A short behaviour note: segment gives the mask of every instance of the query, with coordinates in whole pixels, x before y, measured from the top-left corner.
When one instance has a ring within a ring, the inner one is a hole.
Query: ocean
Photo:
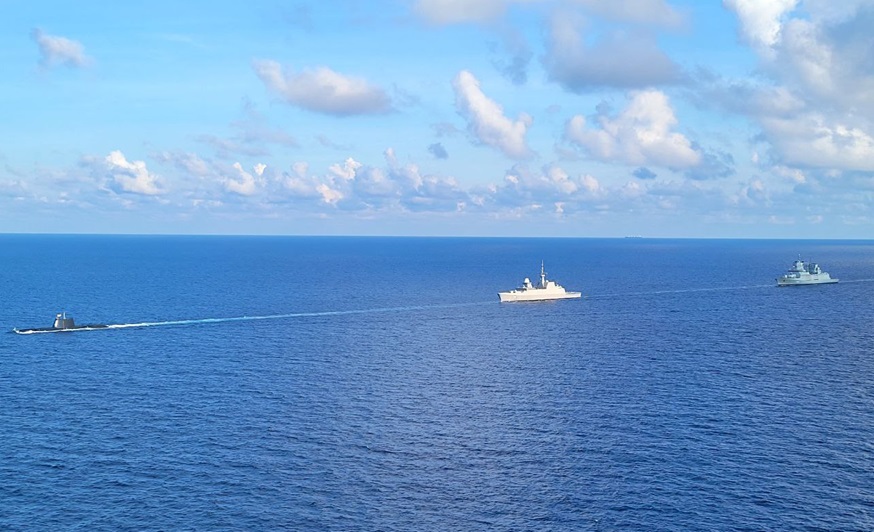
[[[281,530],[872,530],[874,520],[874,241],[821,241],[593,239],[0,235],[0,530]],[[496,293],[537,278],[542,259],[550,278],[585,295],[582,300],[500,304]],[[837,285],[777,288],[775,280],[801,255],[841,280]],[[14,335],[13,328],[50,326],[56,312],[65,311],[80,323],[116,324],[123,327],[55,334]]]

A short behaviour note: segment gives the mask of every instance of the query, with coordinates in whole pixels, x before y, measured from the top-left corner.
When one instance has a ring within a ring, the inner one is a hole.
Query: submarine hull
[[[91,330],[108,328],[109,326],[105,324],[88,324],[86,325],[76,325],[72,327],[62,328],[50,327],[36,328],[18,329],[16,328],[12,331],[18,334],[52,333],[74,332],[78,330]]]

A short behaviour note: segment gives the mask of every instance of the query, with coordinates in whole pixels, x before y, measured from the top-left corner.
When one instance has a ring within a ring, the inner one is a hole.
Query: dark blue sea
[[[0,235],[0,530],[642,530],[872,530],[874,517],[874,242],[725,240],[116,236]],[[585,295],[584,300],[500,304],[496,293],[537,277],[542,259],[550,278]],[[836,285],[777,289],[775,280],[800,254],[842,280]],[[61,310],[81,323],[119,324],[127,327],[53,334],[14,335],[12,328],[48,326]]]

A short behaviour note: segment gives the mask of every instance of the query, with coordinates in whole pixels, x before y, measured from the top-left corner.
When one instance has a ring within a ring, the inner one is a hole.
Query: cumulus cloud
[[[874,42],[871,38],[871,29],[874,24],[874,3],[855,13],[852,18],[832,24],[795,18],[786,23],[783,40],[776,49],[777,59],[767,63],[768,69],[782,82],[795,85],[813,102],[820,106],[825,105],[834,106],[836,111],[853,112],[863,109],[868,113],[874,113],[874,69],[871,59],[874,54]]]
[[[158,177],[148,171],[145,161],[128,161],[121,151],[115,150],[105,157],[104,163],[114,184],[120,187],[121,191],[150,196],[158,195],[163,193],[158,183]]]
[[[770,145],[771,164],[849,172],[874,170],[874,70],[870,57],[874,56],[874,43],[870,36],[874,18],[874,5],[870,1],[824,2],[818,0],[758,2],[747,0],[726,0],[725,5],[736,13],[747,40],[759,54],[761,61],[758,71],[765,80],[757,85],[708,81],[713,102],[733,111],[744,113],[760,125],[762,132],[759,140]]]
[[[556,162],[534,169],[520,163],[491,180],[493,184],[464,187],[453,176],[432,174],[415,164],[400,164],[394,150],[386,149],[384,164],[368,164],[349,157],[314,172],[307,162],[297,162],[284,172],[262,163],[244,167],[240,162],[229,166],[203,159],[210,179],[187,180],[174,178],[174,196],[164,195],[159,201],[168,208],[181,207],[180,213],[191,213],[191,207],[213,211],[236,208],[241,204],[258,207],[247,211],[255,216],[280,217],[294,211],[295,216],[326,216],[340,212],[370,218],[395,216],[407,213],[435,213],[466,212],[495,219],[544,217],[558,215],[589,221],[616,213],[634,211],[637,217],[695,212],[703,216],[732,216],[745,212],[749,214],[764,206],[777,215],[794,214],[807,205],[832,205],[836,212],[848,212],[847,201],[861,190],[874,190],[874,183],[869,174],[857,174],[853,189],[842,185],[826,172],[808,172],[804,175],[789,167],[771,169],[771,176],[756,177],[745,183],[715,185],[695,180],[634,180],[621,184],[622,175],[608,170],[604,176],[569,170]],[[11,194],[18,202],[46,201],[86,207],[100,201],[97,190],[124,191],[123,187],[132,188],[137,176],[152,175],[141,162],[128,161],[120,152],[86,160],[83,165],[94,172],[89,176],[76,171],[44,172],[36,181],[0,184],[19,189]],[[130,194],[108,196],[130,207],[135,200]],[[193,159],[161,153],[161,160],[173,163]],[[36,187],[42,180],[49,184],[54,194],[44,194]],[[804,211],[816,216],[826,209]],[[116,180],[115,176],[132,178]]]
[[[363,199],[384,198],[395,196],[399,193],[399,186],[383,168],[367,168],[366,171],[362,172],[357,176],[353,187],[358,197]]]
[[[781,177],[789,182],[796,184],[804,184],[807,180],[805,173],[797,168],[791,168],[781,165],[777,165],[770,170],[773,174]]]
[[[436,212],[451,212],[463,209],[470,199],[468,194],[453,176],[443,176],[421,172],[420,168],[416,164],[398,165],[391,153],[387,151],[386,158],[388,165],[388,176],[397,184],[400,195],[399,204],[403,209],[415,212],[431,211]]]
[[[305,171],[305,167],[300,164],[296,165],[295,170],[299,177],[289,183],[302,195],[307,195],[310,188],[315,191],[323,204],[337,206],[342,200],[346,199],[351,195],[355,180],[364,165],[350,157],[342,163],[336,163],[329,166],[328,173],[322,176],[314,176],[306,177],[302,175],[302,170]]]
[[[479,142],[498,149],[510,158],[519,159],[530,157],[532,153],[526,142],[525,136],[533,121],[529,115],[523,113],[514,121],[506,117],[501,106],[486,96],[482,91],[478,79],[471,73],[463,69],[456,77],[453,82],[456,100],[456,109],[468,122],[468,130]]]
[[[588,127],[585,117],[578,115],[571,118],[566,127],[566,138],[582,148],[592,157],[604,161],[616,161],[632,165],[653,165],[674,168],[688,168],[699,164],[702,156],[692,147],[692,143],[683,135],[672,130],[678,123],[666,95],[659,90],[633,92],[628,106],[614,118],[602,111],[597,117],[596,127]]]
[[[798,3],[798,0],[723,0],[723,4],[736,13],[741,24],[740,29],[745,39],[753,45],[769,47],[774,45],[779,39],[784,16],[793,10]]]
[[[85,54],[83,45],[79,42],[65,37],[46,34],[40,29],[34,29],[30,34],[38,46],[40,54],[40,66],[44,68],[49,68],[60,65],[79,68],[89,66],[92,62],[91,58]]]
[[[26,197],[29,195],[28,190],[28,183],[22,179],[12,180],[0,179],[0,197],[4,197],[14,199],[21,199]]]
[[[540,169],[533,169],[521,164],[516,164],[506,172],[502,183],[490,186],[486,195],[482,200],[497,208],[515,208],[549,204],[554,205],[560,204],[560,211],[576,210],[581,205],[605,198],[608,193],[596,177],[588,174],[571,175],[563,168],[554,164],[547,165]]]
[[[829,3],[819,7],[817,1],[809,0],[802,5],[806,10],[797,12],[788,10],[779,26],[778,38],[768,40],[770,45],[756,48],[762,61],[759,70],[771,84],[764,83],[748,88],[744,98],[758,98],[761,92],[771,100],[776,100],[776,93],[782,93],[784,102],[791,94],[793,113],[806,106],[843,112],[862,109],[874,113],[874,70],[870,59],[874,52],[874,41],[870,40],[871,28],[874,23],[874,4],[869,0],[858,2]]]
[[[251,196],[257,193],[259,189],[263,184],[261,177],[266,166],[262,164],[255,165],[254,170],[258,178],[245,170],[239,162],[235,162],[232,166],[237,173],[237,177],[225,177],[224,182],[225,190],[241,196]]]
[[[323,202],[327,204],[335,205],[344,197],[342,193],[325,183],[321,183],[316,186],[317,191],[320,195]]]
[[[550,78],[571,91],[578,92],[602,88],[638,88],[677,83],[681,78],[681,68],[658,48],[655,38],[649,33],[635,30],[610,32],[592,44],[586,44],[581,33],[581,23],[574,17],[564,13],[554,16],[550,28],[548,50],[543,62]]]
[[[704,180],[725,178],[734,175],[735,171],[735,164],[733,156],[730,153],[721,151],[717,152],[712,152],[704,150],[701,146],[694,142],[690,145],[700,156],[700,163],[686,169],[684,174],[687,178],[700,181]]]
[[[338,116],[346,116],[364,114],[382,114],[392,111],[391,101],[387,93],[381,88],[373,85],[361,78],[343,75],[325,67],[302,71],[298,73],[284,70],[278,62],[265,60],[253,62],[256,73],[269,90],[275,93],[288,103],[308,110]]]
[[[704,79],[699,79],[697,89],[688,93],[688,97],[702,107],[709,105],[715,105],[732,113],[755,116],[764,114],[783,117],[790,117],[804,110],[805,102],[798,94],[786,87],[764,86],[743,81],[730,82],[714,76],[705,76]]]
[[[321,183],[317,178],[309,175],[309,167],[308,163],[299,161],[293,164],[290,173],[283,173],[278,179],[282,189],[281,193],[287,192],[294,198],[323,197],[318,188]]]
[[[740,190],[729,199],[734,203],[750,206],[758,206],[767,205],[770,201],[770,195],[764,182],[759,178],[754,178],[741,185]]]
[[[778,155],[778,159],[792,165],[817,168],[837,168],[849,170],[874,171],[874,138],[870,121],[863,127],[854,126],[824,114],[813,111],[792,118],[784,119],[773,117],[762,117],[760,121],[764,131]]]
[[[348,157],[344,162],[329,165],[326,172],[321,175],[310,173],[308,164],[299,163],[294,166],[292,172],[282,176],[282,188],[298,198],[315,198],[322,206],[330,206],[346,211],[403,211],[418,212],[427,211],[440,212],[453,211],[469,201],[469,196],[452,176],[440,176],[424,173],[414,164],[400,165],[389,147],[385,152],[385,166],[370,166]]]
[[[345,160],[342,165],[340,164],[333,164],[328,168],[332,175],[345,181],[350,181],[356,178],[356,172],[364,165],[350,157]]]

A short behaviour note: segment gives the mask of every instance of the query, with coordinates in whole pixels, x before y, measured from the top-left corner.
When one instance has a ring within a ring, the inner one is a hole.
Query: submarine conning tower
[[[65,313],[60,313],[56,315],[56,318],[52,327],[58,329],[70,329],[74,328],[74,322],[73,318],[67,318]]]

